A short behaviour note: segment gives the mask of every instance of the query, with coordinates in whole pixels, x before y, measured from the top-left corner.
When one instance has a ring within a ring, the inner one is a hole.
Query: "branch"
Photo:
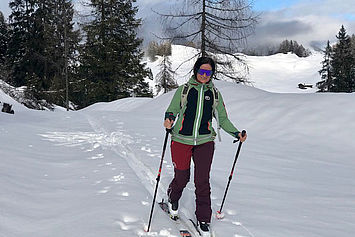
[[[194,17],[198,15],[202,15],[202,12],[200,12],[188,15],[182,14],[177,15],[171,14],[162,14],[157,12],[152,9],[151,9],[152,11],[162,17],[168,17],[166,18],[173,17]]]
[[[225,18],[214,15],[210,13],[206,12],[206,14],[205,12],[206,16],[210,16],[212,19],[216,19],[224,21],[236,22],[236,21],[240,22],[245,21],[254,21],[251,16],[247,18],[238,18],[237,16],[234,18]]]
[[[235,58],[237,60],[241,62],[243,62],[243,60],[236,55],[226,50],[230,50],[230,48],[226,48],[225,47],[226,51],[220,49],[224,47],[218,46],[216,45],[207,39],[205,39],[208,44],[208,48],[209,47],[214,50],[222,54],[226,54],[231,56]],[[210,46],[215,46],[213,47]]]
[[[154,33],[152,33],[154,36],[161,40],[172,40],[177,39],[188,38],[194,35],[196,36],[197,35],[202,32],[201,31],[201,30],[198,31],[188,35],[177,36],[171,37],[162,37],[158,36]]]
[[[233,38],[222,31],[220,31],[211,25],[209,25],[208,28],[213,29],[208,31],[208,32],[213,34],[214,35],[218,38],[230,41],[236,41],[244,39],[245,39],[250,35],[245,35],[240,32],[238,33],[243,36],[237,38]],[[215,26],[219,27],[216,25],[215,25]],[[223,37],[224,36],[226,37]]]
[[[211,17],[212,16],[208,16],[207,15],[206,20],[209,24],[212,24],[218,27],[231,30],[238,29],[246,28],[252,26],[254,23],[254,21],[250,20],[248,25],[236,26],[228,25],[219,21],[218,20]],[[233,23],[237,22],[237,20],[234,20],[230,22]]]
[[[197,56],[198,56],[202,53],[200,52],[198,52],[198,53],[186,60],[181,63],[174,71],[175,74],[177,70],[184,64],[191,60]],[[187,74],[191,72],[192,68],[190,71],[190,72],[187,73]]]
[[[249,4],[244,7],[231,9],[225,9],[211,6],[207,5],[206,6],[207,8],[215,10],[229,12],[227,11],[233,12],[244,11],[246,9],[250,9],[251,7],[251,5]],[[220,2],[216,4],[216,2],[207,1],[207,2],[215,5],[223,3],[224,2]]]
[[[224,76],[237,82],[238,83],[251,84],[251,83],[247,81],[244,77],[235,77],[231,76],[223,71],[218,71],[218,73],[222,74]]]
[[[195,19],[196,20],[198,20],[201,16],[200,14],[196,19],[195,17],[195,16],[189,18],[178,26],[173,28],[169,28],[172,30],[176,30],[181,27],[185,24],[191,20]]]
[[[179,36],[175,36],[174,39],[188,38],[194,35],[196,35],[202,32],[201,31],[200,29],[199,31],[192,33],[188,35]]]

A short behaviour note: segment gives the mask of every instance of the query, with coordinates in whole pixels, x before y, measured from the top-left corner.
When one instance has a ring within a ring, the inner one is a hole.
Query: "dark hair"
[[[206,64],[212,65],[211,66],[212,68],[212,72],[211,79],[214,74],[216,69],[216,67],[215,63],[213,59],[208,57],[202,57],[198,58],[194,65],[193,70],[195,79],[197,78],[197,74],[199,69],[200,69],[201,65]]]

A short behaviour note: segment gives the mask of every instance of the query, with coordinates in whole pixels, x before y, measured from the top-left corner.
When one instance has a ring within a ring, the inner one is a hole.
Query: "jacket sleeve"
[[[222,96],[220,92],[218,92],[219,96],[218,104],[216,108],[220,125],[224,131],[228,133],[234,137],[238,138],[239,131],[232,123],[229,119],[227,113],[223,100]]]
[[[169,106],[166,111],[165,114],[164,120],[168,118],[169,118],[175,121],[175,119],[179,113],[180,112],[181,96],[182,91],[183,87],[183,85],[176,90],[176,91],[171,101]]]

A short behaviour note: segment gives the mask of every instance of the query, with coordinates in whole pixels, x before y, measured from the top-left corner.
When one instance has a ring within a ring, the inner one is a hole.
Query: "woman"
[[[203,236],[210,236],[209,224],[211,220],[211,216],[212,212],[211,208],[210,187],[209,179],[211,166],[214,152],[214,141],[216,134],[212,126],[212,117],[215,113],[222,129],[244,143],[246,136],[242,137],[240,132],[235,127],[228,118],[221,94],[215,89],[211,80],[216,70],[215,62],[211,58],[205,57],[201,57],[196,62],[193,69],[194,74],[190,79],[187,86],[183,85],[178,88],[165,114],[164,128],[172,129],[171,155],[174,167],[174,177],[168,188],[169,203],[168,203],[170,214],[174,220],[178,214],[178,202],[186,185],[190,178],[190,168],[191,156],[194,162],[194,175],[196,202],[196,209],[195,213],[198,221],[198,227]],[[182,103],[182,95],[186,93],[186,102]],[[218,103],[214,104],[218,99]]]

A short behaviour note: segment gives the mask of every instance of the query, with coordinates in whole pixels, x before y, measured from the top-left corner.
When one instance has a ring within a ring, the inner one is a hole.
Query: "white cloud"
[[[260,44],[265,42],[277,44],[286,38],[296,40],[303,45],[308,46],[314,42],[326,42],[327,40],[336,41],[335,36],[338,32],[342,24],[344,25],[349,34],[355,34],[355,9],[354,0],[303,0],[292,6],[276,11],[269,11],[262,13],[260,21],[256,29],[255,35],[247,41],[252,45]],[[182,4],[186,1],[176,0],[167,1],[165,0],[137,0],[136,4],[139,8],[137,16],[143,19],[143,25],[140,30],[140,37],[144,37],[146,40],[145,44],[156,37],[153,34],[162,36],[162,27],[159,18],[151,9],[164,13],[168,13],[172,10],[176,9],[176,4]],[[9,1],[0,0],[0,9],[7,18],[10,13],[8,5]],[[79,2],[89,0],[74,0],[76,10],[82,12],[84,9]]]
[[[304,0],[290,9],[294,11],[294,12],[298,12],[298,14],[312,14],[319,15],[348,14],[355,14],[354,0],[316,0],[311,1],[307,0],[308,1]]]
[[[355,33],[355,9],[353,0],[338,1],[332,0],[316,1],[302,1],[299,3],[288,8],[276,11],[270,11],[262,13],[260,22],[256,28],[255,35],[250,38],[249,42],[251,46],[258,45],[264,43],[272,43],[277,44],[284,40],[284,39],[295,40],[307,47],[316,43],[321,47],[325,44],[327,40],[336,41],[335,35],[337,34],[341,26],[344,25],[350,35]],[[354,15],[353,20],[348,17]]]

